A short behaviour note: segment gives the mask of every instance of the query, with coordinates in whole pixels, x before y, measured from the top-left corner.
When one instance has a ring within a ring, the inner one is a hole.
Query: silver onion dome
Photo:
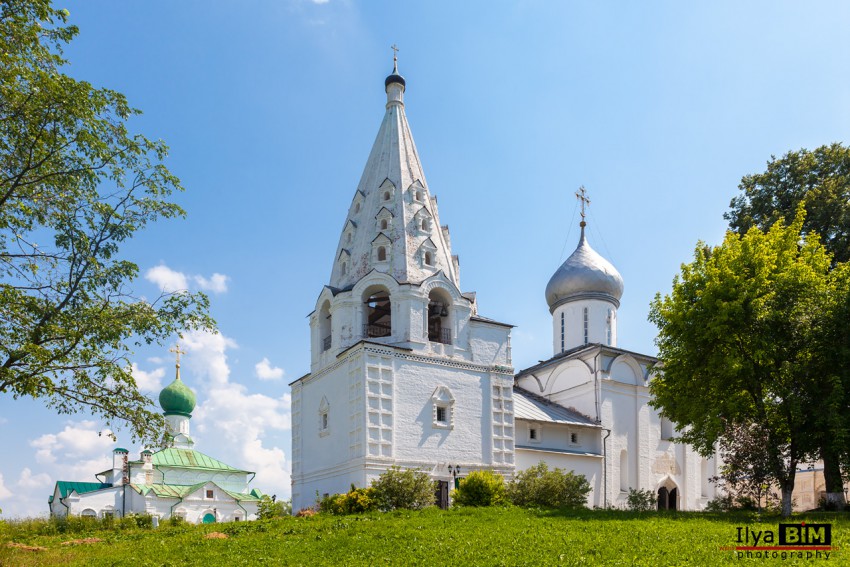
[[[584,234],[584,226],[582,226],[580,241],[576,249],[559,268],[551,278],[546,288],[546,299],[552,313],[560,305],[569,301],[583,299],[601,299],[610,301],[618,307],[624,288],[623,279],[613,265],[591,248]]]

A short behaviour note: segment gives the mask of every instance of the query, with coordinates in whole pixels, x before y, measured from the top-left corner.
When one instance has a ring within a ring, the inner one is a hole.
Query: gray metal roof
[[[575,410],[569,409],[515,386],[513,390],[514,410],[514,418],[532,421],[557,423],[564,424],[597,427],[602,427],[589,417],[582,414]]]

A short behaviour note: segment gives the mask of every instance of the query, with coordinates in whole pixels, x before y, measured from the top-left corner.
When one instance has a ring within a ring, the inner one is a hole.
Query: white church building
[[[491,470],[507,478],[541,461],[585,475],[593,489],[587,498],[589,506],[623,506],[629,488],[649,489],[658,495],[659,507],[698,511],[715,495],[708,478],[716,474],[716,462],[704,459],[687,446],[671,442],[672,428],[649,404],[648,383],[654,358],[618,348],[616,322],[624,281],[614,267],[591,248],[584,235],[584,220],[579,245],[550,280],[545,293],[553,319],[553,357],[516,374],[511,362],[510,325],[480,315],[476,293],[461,291],[458,256],[452,254],[449,229],[440,223],[436,199],[428,186],[406,117],[404,103],[405,81],[396,66],[385,82],[386,112],[345,219],[328,284],[322,289],[310,318],[311,371],[292,383],[292,510],[313,506],[317,497],[367,485],[392,465],[428,471],[437,483],[437,503],[446,507],[455,480],[475,470]]]
[[[143,450],[137,459],[131,460],[126,448],[113,449],[112,467],[93,475],[96,481],[57,481],[48,500],[51,516],[64,517],[70,515],[96,518],[121,517],[130,514],[148,514],[164,520],[176,516],[192,523],[212,523],[226,521],[252,520],[257,518],[257,507],[263,493],[248,486],[254,476],[253,472],[235,468],[194,449],[194,442],[190,435],[190,419],[196,403],[195,394],[180,379],[180,366],[178,357],[175,380],[161,391],[159,398],[171,440],[170,446],[157,451]]]

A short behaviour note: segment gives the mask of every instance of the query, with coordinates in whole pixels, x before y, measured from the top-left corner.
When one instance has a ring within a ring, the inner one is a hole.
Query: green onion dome
[[[159,396],[159,403],[166,416],[174,414],[190,417],[193,410],[196,404],[196,398],[194,392],[181,381],[178,374],[175,380],[169,385],[162,390]]]

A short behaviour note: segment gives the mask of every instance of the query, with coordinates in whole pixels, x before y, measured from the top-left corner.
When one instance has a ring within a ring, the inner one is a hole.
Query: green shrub
[[[591,490],[589,483],[583,475],[577,475],[570,471],[565,471],[559,468],[550,471],[547,464],[542,461],[540,463],[516,474],[514,479],[507,487],[508,498],[514,505],[526,507],[562,507],[575,508],[586,507],[587,496]]]
[[[259,503],[258,502],[257,513],[258,519],[267,519],[287,516],[291,515],[291,500],[278,500],[268,496],[269,495],[264,495]]]
[[[393,466],[372,482],[373,495],[378,509],[385,511],[397,509],[421,509],[435,504],[435,488],[433,482],[428,474],[417,470],[402,470],[397,466]]]
[[[356,488],[352,483],[351,490],[347,493],[335,494],[326,496],[318,500],[318,508],[321,513],[337,515],[344,515],[362,513],[378,509],[375,497],[375,492],[373,488]]]
[[[167,520],[169,527],[175,527],[184,526],[188,524],[184,517],[176,515],[177,514],[172,514]]]
[[[655,509],[657,505],[656,495],[650,490],[646,490],[630,488],[627,499],[627,505],[629,510],[640,512],[646,512]]]
[[[488,506],[504,504],[507,500],[507,493],[503,477],[490,471],[475,471],[459,481],[458,488],[452,492],[453,504],[460,506]]]

